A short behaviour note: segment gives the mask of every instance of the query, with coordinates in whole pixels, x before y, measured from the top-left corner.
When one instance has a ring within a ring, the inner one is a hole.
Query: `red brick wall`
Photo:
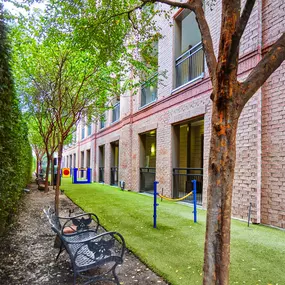
[[[157,133],[156,150],[156,178],[159,182],[159,190],[163,189],[165,195],[171,196],[172,189],[173,147],[174,142],[173,125],[198,116],[204,116],[204,173],[203,206],[206,207],[206,198],[208,178],[207,174],[209,154],[211,110],[211,102],[209,98],[211,91],[211,84],[206,72],[205,78],[173,92],[175,49],[174,36],[175,27],[169,27],[166,20],[161,20],[162,33],[164,37],[159,43],[159,71],[167,71],[167,78],[159,85],[157,101],[143,108],[140,107],[140,92],[132,97],[125,97],[124,111],[120,122],[113,125],[108,123],[106,128],[96,133],[96,171],[98,171],[98,146],[105,144],[105,182],[110,183],[110,143],[119,139],[119,180],[125,180],[127,189],[139,191],[140,144],[140,134],[155,129]],[[271,77],[262,89],[258,91],[248,103],[242,113],[239,122],[237,136],[237,156],[235,174],[233,202],[233,215],[238,218],[247,219],[249,203],[252,203],[252,221],[263,223],[285,228],[285,99],[285,65],[283,64]],[[285,4],[283,0],[257,0],[256,4],[243,37],[240,49],[241,57],[239,68],[240,80],[244,79],[261,58],[262,47],[270,45],[285,28]],[[221,1],[217,1],[215,8],[211,11],[206,6],[206,12],[213,38],[215,49],[217,53],[220,28],[220,17]]]

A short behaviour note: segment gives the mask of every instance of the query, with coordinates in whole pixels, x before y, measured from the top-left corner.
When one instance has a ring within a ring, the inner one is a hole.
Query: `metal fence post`
[[[156,228],[157,214],[157,206],[160,204],[157,204],[157,184],[159,183],[158,181],[154,181],[154,201],[153,208],[154,206],[153,222],[153,228]]]
[[[193,210],[194,216],[194,223],[197,223],[197,204],[196,189],[197,189],[196,186],[196,180],[192,180],[193,186],[193,197],[194,211]]]

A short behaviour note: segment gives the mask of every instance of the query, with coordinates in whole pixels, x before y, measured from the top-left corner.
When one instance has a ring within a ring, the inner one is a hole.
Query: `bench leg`
[[[55,260],[56,261],[57,261],[60,255],[64,250],[64,248],[61,244],[59,251]]]
[[[115,283],[118,285],[120,285],[120,283],[115,271],[116,267],[115,266],[112,270],[113,275],[115,280]]]
[[[76,285],[76,273],[74,272],[73,285]]]

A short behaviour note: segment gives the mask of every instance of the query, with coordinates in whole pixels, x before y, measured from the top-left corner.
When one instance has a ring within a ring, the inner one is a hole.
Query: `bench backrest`
[[[62,231],[61,230],[61,226],[58,216],[56,215],[54,210],[50,207],[46,210],[46,209],[43,210],[50,224],[52,229],[57,229],[58,232]]]

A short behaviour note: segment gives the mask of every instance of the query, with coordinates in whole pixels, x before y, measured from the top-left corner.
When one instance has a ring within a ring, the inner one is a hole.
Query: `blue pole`
[[[153,228],[156,228],[157,214],[157,205],[158,207],[157,200],[157,184],[159,183],[158,181],[154,181],[154,201],[153,208],[154,206],[153,222]]]
[[[196,189],[196,180],[192,180],[193,186],[193,197],[194,211],[193,210],[194,216],[194,223],[197,223],[197,204]]]
[[[74,168],[73,170],[72,183],[76,183],[77,181],[77,176],[78,168]]]
[[[91,168],[87,168],[87,182],[90,183],[91,183]]]

